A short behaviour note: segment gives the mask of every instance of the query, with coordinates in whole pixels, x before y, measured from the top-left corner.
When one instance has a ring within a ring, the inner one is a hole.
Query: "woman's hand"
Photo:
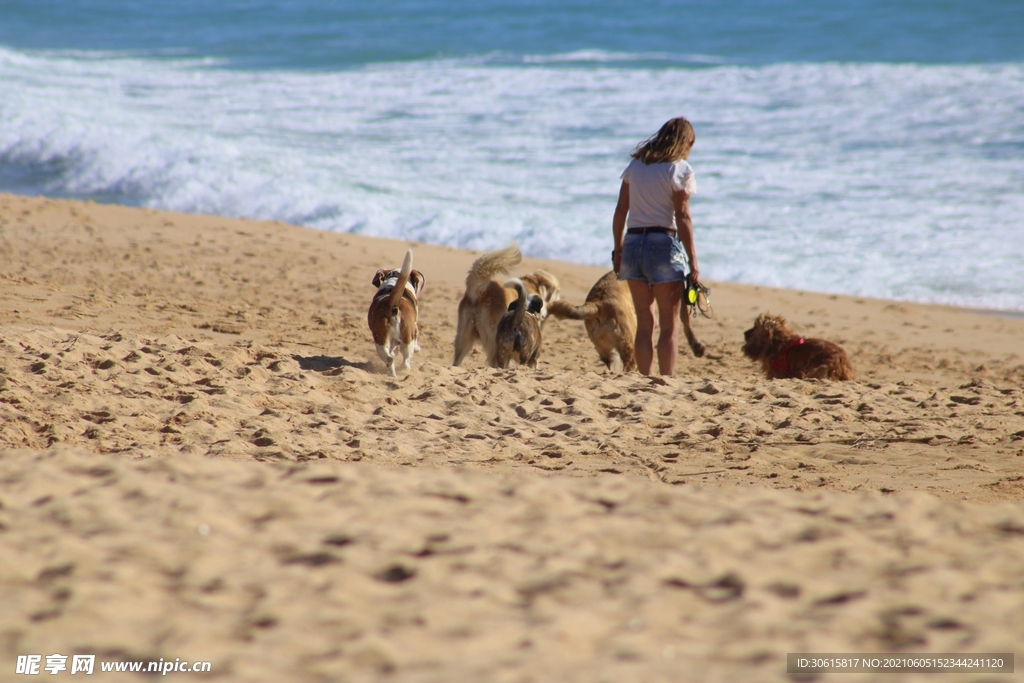
[[[620,248],[616,248],[613,252],[613,269],[616,274],[619,272],[621,266],[622,252],[621,246]]]

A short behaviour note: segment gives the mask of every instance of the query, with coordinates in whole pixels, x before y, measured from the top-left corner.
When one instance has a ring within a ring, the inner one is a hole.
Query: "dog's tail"
[[[597,316],[599,309],[597,304],[590,302],[577,306],[560,299],[552,302],[548,305],[548,314],[560,319],[585,320]]]
[[[398,316],[399,312],[398,304],[404,293],[411,274],[412,268],[413,257],[411,248],[406,254],[400,273],[399,277],[390,293],[389,302],[391,317],[394,318]]]
[[[477,259],[471,266],[466,279],[466,294],[471,301],[476,302],[480,300],[492,279],[499,273],[507,273],[522,261],[522,255],[518,246],[513,242],[506,248],[486,253]]]
[[[559,299],[549,303],[548,310],[549,315],[561,319],[584,320],[585,316],[582,310],[584,306],[575,306],[564,300]]]
[[[513,328],[516,329],[520,328],[528,308],[528,294],[522,281],[516,277],[505,282],[503,286],[515,289],[518,297],[515,303],[515,307],[513,321]]]

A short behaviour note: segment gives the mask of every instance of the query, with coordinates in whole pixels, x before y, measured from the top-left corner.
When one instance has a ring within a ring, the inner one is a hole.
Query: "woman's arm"
[[[618,199],[613,218],[613,238],[614,242],[613,261],[613,270],[618,273],[621,263],[622,250],[625,231],[626,219],[629,207],[629,185],[624,180],[621,185]]]
[[[692,220],[690,214],[688,201],[689,196],[684,190],[677,190],[672,193],[678,237],[686,252],[690,263],[691,278],[694,282],[700,279],[694,240]]]

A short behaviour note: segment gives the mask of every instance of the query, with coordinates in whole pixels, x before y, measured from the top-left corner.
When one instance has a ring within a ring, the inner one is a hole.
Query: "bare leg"
[[[654,350],[653,344],[654,326],[654,313],[655,297],[652,288],[644,282],[636,280],[627,280],[636,311],[637,319],[637,327],[635,339],[635,352],[638,371],[642,374],[649,375],[652,369]]]
[[[652,289],[658,308],[658,312],[660,331],[657,349],[660,374],[669,376],[674,374],[678,348],[678,322],[682,303],[680,282],[667,282],[654,285]]]

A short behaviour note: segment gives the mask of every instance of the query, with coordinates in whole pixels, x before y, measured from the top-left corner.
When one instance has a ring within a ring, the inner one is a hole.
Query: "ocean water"
[[[1024,39],[1024,4],[1018,0],[810,3],[791,0],[728,2],[457,2],[450,0],[379,3],[238,0],[169,2],[0,0],[0,191],[89,199],[170,210],[282,220],[307,226],[476,249],[493,249],[516,239],[528,255],[608,266],[612,215],[621,173],[634,146],[674,115],[690,117],[698,136],[690,158],[699,186],[691,204],[703,278],[888,298],[1024,312]]]

